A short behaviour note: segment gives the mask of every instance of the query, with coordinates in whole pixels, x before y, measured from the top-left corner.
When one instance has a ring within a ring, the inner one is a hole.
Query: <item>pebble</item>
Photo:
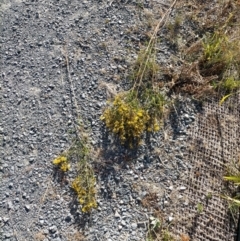
[[[57,227],[58,226],[54,225],[50,227],[49,230],[52,234],[53,233],[57,232]]]
[[[123,220],[122,219],[121,224],[124,226],[126,226],[126,222]]]
[[[3,220],[5,223],[9,221],[9,218],[7,217],[3,217]]]
[[[7,205],[9,210],[15,209],[14,208],[13,203],[10,201],[8,201]]]
[[[136,230],[138,225],[136,224],[138,223],[132,223],[131,226],[133,230]]]
[[[115,212],[115,216],[116,218],[120,218],[120,214],[116,211]]]
[[[5,238],[9,238],[12,237],[12,233],[6,232],[8,233],[4,233]]]
[[[184,186],[182,186],[178,188],[180,189],[178,190],[182,191],[188,189]]]
[[[25,205],[25,207],[26,211],[30,211],[31,207],[30,209],[30,205]]]

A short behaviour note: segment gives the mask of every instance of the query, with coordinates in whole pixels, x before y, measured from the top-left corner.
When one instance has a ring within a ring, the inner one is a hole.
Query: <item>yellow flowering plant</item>
[[[136,100],[127,99],[125,95],[117,95],[110,106],[105,110],[101,118],[105,123],[107,128],[111,130],[114,134],[118,135],[122,144],[127,143],[131,145],[136,141],[138,141],[145,129],[147,121],[150,119],[147,113],[140,105]]]
[[[94,176],[93,173],[90,175],[85,173],[85,175],[77,176],[72,183],[72,189],[76,192],[78,199],[79,202],[82,206],[82,208],[81,208],[83,212],[90,212],[93,208],[97,208],[97,203],[95,197],[96,192],[95,189],[95,183],[96,181]],[[90,177],[90,179],[83,178],[86,176]],[[90,171],[91,173],[91,169],[86,171]]]
[[[95,185],[96,181],[92,167],[90,164],[91,160],[90,152],[90,148],[87,144],[87,140],[83,139],[82,141],[78,141],[76,142],[76,146],[72,151],[75,156],[78,161],[78,173],[76,177],[73,181],[71,185],[72,188],[76,194],[79,202],[80,203],[82,212],[91,212],[93,208],[97,208],[96,196],[96,192]]]
[[[107,128],[111,131],[118,136],[122,144],[128,144],[131,148],[134,143],[139,143],[140,139],[142,135],[145,131],[149,131],[154,132],[159,130],[161,125],[161,121],[163,116],[163,105],[166,103],[162,95],[152,90],[147,90],[143,92],[137,92],[131,91],[125,94],[121,94],[117,95],[109,106],[105,110],[101,118],[105,123]],[[137,93],[141,93],[141,97],[139,94]]]
[[[59,156],[53,160],[53,164],[59,167],[60,170],[64,172],[69,171],[70,167],[69,161],[77,160],[77,175],[72,182],[71,187],[76,194],[81,207],[82,212],[91,212],[93,208],[97,208],[95,183],[97,182],[95,178],[93,169],[91,165],[90,147],[87,143],[87,137],[78,137],[78,139],[73,143],[69,149]]]

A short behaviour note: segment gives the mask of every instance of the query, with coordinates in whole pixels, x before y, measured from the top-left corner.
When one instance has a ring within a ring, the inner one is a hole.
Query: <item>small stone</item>
[[[182,187],[179,187],[180,192],[181,191],[186,190],[186,187],[184,186],[180,186]]]
[[[120,225],[118,225],[118,229],[121,230],[122,228],[122,226]]]
[[[115,215],[116,218],[120,218],[120,215],[116,210]]]
[[[170,185],[169,190],[173,190],[173,186],[171,186]]]
[[[55,233],[57,230],[57,229],[56,225],[54,225],[50,227],[49,230],[51,233]]]
[[[168,217],[169,222],[171,222],[173,219],[173,217],[171,216]]]
[[[137,228],[137,223],[132,223],[131,226],[133,230],[136,230]]]
[[[60,241],[62,240],[58,237],[53,240],[54,241]]]
[[[30,205],[25,205],[25,208],[27,212],[30,211]]]
[[[10,200],[7,204],[9,210],[14,209],[14,207],[11,201]]]
[[[9,186],[7,186],[11,189],[13,187],[13,183],[9,183]]]
[[[6,233],[3,235],[7,238],[9,238],[13,235],[10,233]]]
[[[140,202],[141,200],[141,199],[145,197],[147,194],[147,192],[146,191],[142,191],[142,193],[141,191],[139,195],[140,197]]]
[[[9,218],[7,217],[3,217],[3,220],[5,223],[9,221]]]
[[[123,220],[122,219],[121,224],[124,226],[126,226],[126,222]]]

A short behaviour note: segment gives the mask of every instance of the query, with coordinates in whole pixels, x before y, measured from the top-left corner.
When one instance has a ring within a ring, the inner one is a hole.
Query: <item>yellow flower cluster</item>
[[[124,99],[121,95],[115,96],[115,98],[111,106],[105,110],[101,118],[105,123],[108,128],[114,133],[118,135],[121,141],[121,143],[125,143],[129,142],[130,146],[135,140],[138,140],[146,129],[146,125],[150,118],[147,112],[136,103],[136,101],[128,101]]]
[[[82,212],[90,212],[93,208],[97,208],[97,205],[95,197],[95,193],[96,193],[94,185],[95,185],[95,178],[93,177],[90,178],[90,180],[85,179],[81,178],[85,175],[81,176],[79,175],[72,183],[72,187],[73,189],[76,193],[78,197],[79,201],[79,202],[82,206]]]
[[[159,122],[156,117],[153,117],[152,119],[151,117],[148,123],[147,131],[151,132],[155,132],[159,131],[161,126],[160,126]]]
[[[57,158],[53,160],[53,164],[59,166],[60,169],[64,172],[68,171],[70,168],[70,164],[68,162],[67,158],[64,156],[61,156],[57,157]]]

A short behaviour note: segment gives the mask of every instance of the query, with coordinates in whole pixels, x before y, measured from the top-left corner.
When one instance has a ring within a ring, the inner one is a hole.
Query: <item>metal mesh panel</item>
[[[230,164],[233,160],[237,160],[240,152],[240,93],[233,96],[222,105],[217,102],[208,102],[204,104],[203,110],[198,117],[190,131],[190,143],[189,160],[192,166],[191,170],[183,184],[188,188],[185,192],[185,203],[184,208],[178,208],[178,214],[181,220],[175,229],[178,234],[189,234],[190,240],[199,241],[221,241],[225,240],[227,241],[234,240],[235,226],[231,219],[227,203],[220,195],[226,192],[226,186],[223,180],[223,176],[226,170],[226,166]]]

